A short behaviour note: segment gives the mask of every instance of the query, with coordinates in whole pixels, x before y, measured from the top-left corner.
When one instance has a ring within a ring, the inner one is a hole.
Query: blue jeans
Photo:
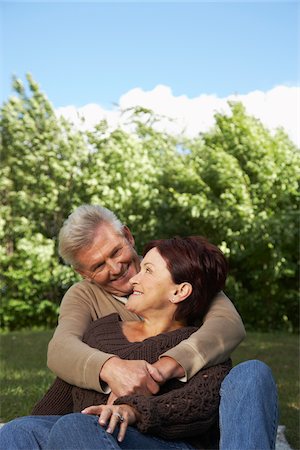
[[[221,433],[220,450],[273,450],[275,446],[278,410],[277,405],[277,392],[271,371],[265,364],[259,361],[248,361],[235,366],[224,380],[221,387],[220,420],[220,427]],[[112,450],[142,450],[193,449],[190,445],[184,442],[176,441],[167,441],[138,432],[134,427],[129,427],[122,443],[117,442],[115,435],[110,435],[98,423],[98,418],[77,413],[64,416],[32,416],[16,419],[5,425],[0,431],[0,448],[7,450]]]
[[[74,413],[63,416],[29,416],[13,420],[3,427],[0,433],[0,440],[1,448],[8,450],[91,450],[151,450],[155,449],[168,450],[189,450],[194,448],[190,445],[182,441],[168,441],[140,433],[135,427],[128,427],[124,440],[120,443],[116,438],[117,431],[112,435],[106,432],[104,428],[98,424],[98,416]]]
[[[220,414],[220,449],[229,450],[266,450],[275,449],[276,438],[278,423],[278,406],[277,389],[272,374],[271,369],[261,361],[252,360],[237,365],[230,372],[223,381],[220,392],[221,398],[220,406],[219,410]]]

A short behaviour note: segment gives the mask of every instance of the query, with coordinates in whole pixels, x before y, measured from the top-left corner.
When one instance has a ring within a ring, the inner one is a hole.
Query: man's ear
[[[85,279],[89,281],[91,281],[91,279],[85,274],[84,270],[78,269],[80,268],[74,268],[73,266],[74,271],[79,274]]]
[[[178,285],[175,293],[173,297],[174,299],[174,303],[179,303],[182,301],[183,301],[190,296],[193,290],[192,286],[189,282],[185,282]]]
[[[122,228],[123,234],[127,241],[134,247],[135,243],[134,237],[133,236],[130,230],[127,226],[123,225]]]

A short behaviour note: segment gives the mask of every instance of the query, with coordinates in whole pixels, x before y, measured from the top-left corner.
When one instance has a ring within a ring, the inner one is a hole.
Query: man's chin
[[[137,269],[134,263],[131,263],[128,268],[126,272],[123,275],[123,276],[115,280],[116,281],[111,281],[111,284],[106,287],[107,288],[103,287],[106,291],[113,295],[120,296],[127,296],[131,294],[132,292],[132,284],[130,283],[130,279],[134,276],[135,276],[138,270]]]
[[[129,282],[125,282],[117,286],[112,286],[106,290],[110,293],[113,295],[120,296],[127,296],[131,294],[132,292],[132,286]]]

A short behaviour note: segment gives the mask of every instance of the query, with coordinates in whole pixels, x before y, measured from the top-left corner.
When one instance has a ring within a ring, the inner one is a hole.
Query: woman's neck
[[[129,341],[134,342],[139,342],[144,340],[150,337],[175,330],[184,327],[185,323],[174,320],[171,320],[167,318],[153,319],[155,318],[142,318],[142,321],[127,321],[122,323],[122,329],[124,334]]]

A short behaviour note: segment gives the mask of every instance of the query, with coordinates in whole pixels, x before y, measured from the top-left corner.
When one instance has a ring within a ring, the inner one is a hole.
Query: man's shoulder
[[[102,288],[94,283],[89,282],[91,281],[86,280],[82,280],[72,285],[67,291],[65,295],[65,297],[73,296],[88,297],[95,297],[98,299],[99,297],[112,299],[113,297]]]
[[[212,301],[210,306],[212,307],[216,305],[220,306],[224,306],[228,307],[233,306],[233,304],[229,297],[223,292],[225,291],[219,291],[215,296]]]

